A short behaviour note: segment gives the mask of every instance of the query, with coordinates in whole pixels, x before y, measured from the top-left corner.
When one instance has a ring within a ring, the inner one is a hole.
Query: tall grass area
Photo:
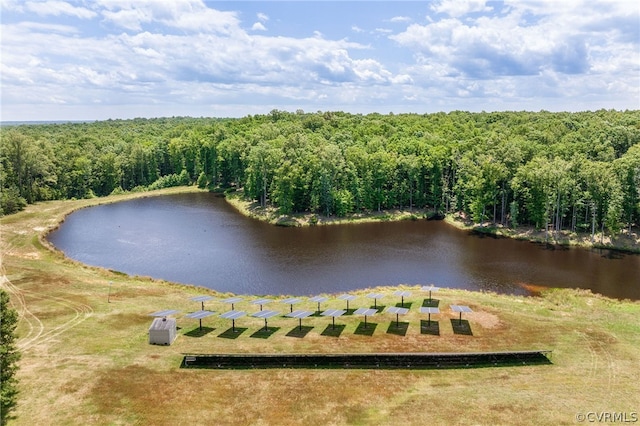
[[[399,320],[410,323],[404,336],[392,332],[396,315],[380,314],[367,318],[369,327],[377,326],[371,335],[355,333],[364,318],[350,314],[336,319],[336,326],[344,327],[338,337],[323,335],[332,319],[316,316],[302,320],[303,327],[312,327],[303,338],[287,335],[298,326],[298,320],[277,316],[268,321],[272,334],[260,334],[264,321],[248,316],[235,321],[242,333],[229,334],[230,322],[215,316],[204,319],[202,333],[197,322],[182,315],[200,309],[200,304],[188,299],[196,295],[231,296],[206,289],[137,277],[77,264],[49,247],[42,237],[72,210],[97,203],[196,189],[174,188],[151,193],[134,193],[99,199],[42,203],[28,206],[24,212],[1,218],[2,255],[1,286],[8,291],[21,319],[17,330],[22,356],[18,375],[20,392],[16,416],[11,425],[138,424],[142,425],[245,424],[285,425],[292,424],[521,424],[576,425],[576,416],[602,412],[633,413],[640,411],[640,302],[613,300],[581,290],[553,290],[536,297],[512,296],[447,289],[433,294],[444,313],[430,318],[439,324],[440,335],[421,334],[419,308],[428,296],[415,286],[382,287],[374,290],[386,294],[377,304],[389,307],[401,301],[392,292],[400,288],[413,291],[404,304],[410,304],[410,313]],[[445,370],[204,370],[179,368],[185,353],[458,352],[532,350],[552,349],[552,365]],[[164,309],[180,309],[178,337],[171,347],[148,345],[149,312]],[[454,334],[449,304],[469,305],[475,313],[463,315],[472,334]],[[374,304],[364,289],[352,293],[360,297],[349,304],[351,309]],[[248,298],[235,307],[252,313],[259,309]],[[346,302],[332,298],[321,307],[343,309]],[[205,302],[205,308],[220,312],[229,308],[217,302]],[[287,313],[290,306],[274,302],[267,307]],[[294,308],[316,310],[316,303],[304,301]]]

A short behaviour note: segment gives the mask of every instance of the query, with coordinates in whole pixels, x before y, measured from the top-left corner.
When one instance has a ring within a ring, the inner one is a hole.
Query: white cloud
[[[251,30],[252,29],[254,31],[265,31],[268,29],[260,22],[255,22],[252,26]]]
[[[492,8],[486,5],[486,0],[442,0],[432,5],[432,9],[438,13],[443,13],[456,18],[474,12],[489,12]]]
[[[400,9],[392,20],[395,28],[406,22],[405,30],[395,35],[384,28],[365,32],[358,24],[341,30],[356,32],[361,43],[332,39],[332,32],[312,21],[295,21],[307,32],[314,28],[322,28],[309,37],[264,33],[270,17],[263,13],[219,12],[201,1],[107,0],[71,4],[70,10],[59,1],[47,1],[40,15],[30,10],[31,4],[2,0],[2,12],[12,13],[12,19],[2,24],[2,60],[0,68],[4,120],[22,114],[45,114],[47,104],[51,104],[50,114],[85,114],[92,110],[101,117],[66,116],[70,119],[133,116],[137,106],[146,115],[218,115],[258,113],[274,109],[341,109],[355,112],[469,109],[551,109],[556,106],[637,108],[639,61],[638,7],[623,2],[546,4],[535,1],[508,1],[489,13],[482,2],[467,2],[461,7],[445,1],[433,4],[440,12],[410,26]],[[79,26],[61,25],[72,21],[68,17],[88,19]],[[358,20],[362,28],[375,28],[376,21]],[[241,22],[239,16],[255,16],[254,22]],[[92,18],[81,13],[89,7],[95,14]],[[278,17],[278,28],[287,24]]]
[[[50,15],[54,16],[65,15],[74,16],[81,19],[90,19],[96,16],[96,12],[83,7],[77,7],[63,1],[51,0],[53,1],[29,1],[25,3],[25,8],[29,11],[41,16],[45,16]]]
[[[227,34],[238,31],[240,22],[235,12],[225,12],[209,8],[200,0],[176,0],[168,1],[146,0],[99,0],[98,4],[102,9],[102,15],[106,21],[123,28],[135,31],[141,30],[144,25],[157,22],[170,27],[192,32],[206,31]]]
[[[393,23],[403,23],[410,22],[412,19],[410,17],[404,16],[396,16],[392,18],[389,21]]]
[[[621,44],[609,42],[616,28],[608,28],[599,35],[592,32],[587,36],[584,27],[597,23],[603,16],[598,10],[585,14],[580,14],[565,6],[560,13],[535,14],[539,8],[531,9],[519,2],[510,6],[509,14],[478,18],[472,21],[449,18],[424,25],[412,24],[402,33],[389,37],[401,45],[413,49],[419,62],[437,62],[449,64],[451,73],[458,73],[476,78],[490,78],[503,75],[534,75],[546,70],[568,74],[585,73],[597,66],[600,60],[609,61],[623,53]],[[603,52],[597,48],[604,43],[607,47],[607,57],[598,58]],[[524,19],[528,20],[527,25],[522,25]]]

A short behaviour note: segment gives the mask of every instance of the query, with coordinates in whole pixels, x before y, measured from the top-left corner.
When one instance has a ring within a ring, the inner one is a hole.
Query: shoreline
[[[474,224],[456,214],[446,214],[443,220],[450,225],[462,230],[481,233],[506,238],[567,247],[574,247],[586,249],[604,249],[633,254],[640,254],[640,232],[633,232],[629,235],[627,229],[613,239],[609,236],[602,237],[602,244],[600,234],[596,234],[592,243],[590,233],[577,233],[563,230],[557,239],[554,232],[549,232],[546,237],[544,231],[538,231],[531,227],[509,228],[489,222]],[[346,217],[328,217],[311,213],[300,213],[289,215],[280,215],[275,208],[268,206],[263,208],[257,202],[244,199],[242,193],[238,191],[233,193],[225,193],[225,200],[240,213],[248,217],[277,226],[310,226],[351,224],[408,220],[433,220],[436,213],[432,210],[418,209],[408,210],[400,209],[356,214]]]

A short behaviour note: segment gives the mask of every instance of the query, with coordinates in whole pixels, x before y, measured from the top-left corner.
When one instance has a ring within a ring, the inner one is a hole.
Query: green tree
[[[17,398],[18,392],[16,374],[18,367],[18,362],[20,358],[20,354],[16,347],[14,333],[17,326],[18,316],[16,312],[9,304],[9,294],[4,290],[0,288],[0,424],[5,424],[11,418],[11,414],[17,403]]]

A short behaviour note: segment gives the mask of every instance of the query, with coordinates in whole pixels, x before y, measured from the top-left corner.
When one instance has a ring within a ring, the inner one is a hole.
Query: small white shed
[[[162,345],[171,345],[177,336],[176,320],[173,318],[168,318],[164,317],[162,318],[155,318],[152,323],[149,329],[149,344]]]

